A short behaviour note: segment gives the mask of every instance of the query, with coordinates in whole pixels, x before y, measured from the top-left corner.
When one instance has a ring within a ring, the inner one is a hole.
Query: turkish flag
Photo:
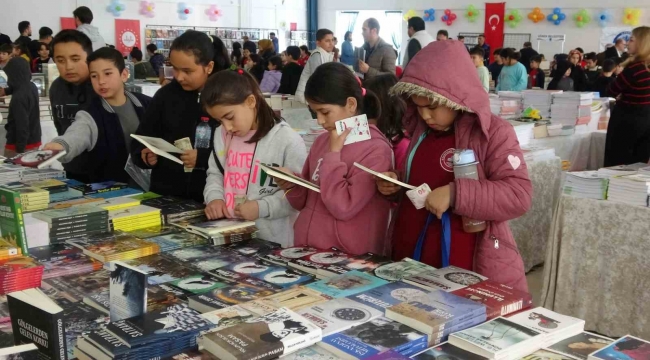
[[[503,46],[504,34],[505,1],[502,3],[486,3],[485,18],[485,26],[484,31],[486,42],[490,47],[492,51]],[[490,54],[490,62],[493,62],[493,54]]]
[[[133,20],[115,19],[116,49],[121,52],[124,56],[128,56],[132,49],[135,47],[141,48],[140,41],[140,20]]]

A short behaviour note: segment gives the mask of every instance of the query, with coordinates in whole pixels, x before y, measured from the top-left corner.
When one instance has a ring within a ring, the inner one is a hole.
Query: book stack
[[[108,211],[97,207],[86,205],[81,205],[68,208],[46,210],[32,214],[34,218],[47,222],[49,225],[49,235],[51,243],[61,243],[74,238],[109,232],[108,221]]]
[[[536,146],[532,146],[528,145],[529,146],[521,146],[522,151],[524,156],[524,160],[528,163],[539,161],[544,161],[555,158],[555,149],[551,147]]]
[[[140,200],[135,199],[128,197],[117,197],[119,198],[99,199],[87,199],[91,201],[89,205],[97,207],[106,210],[110,211],[115,210],[119,210],[136,207],[136,206],[140,205]]]
[[[4,187],[20,194],[22,209],[25,212],[29,212],[47,209],[49,202],[49,192],[40,188],[32,187],[20,182],[6,183]]]
[[[426,300],[428,292],[409,284],[399,281],[393,282],[350,296],[349,299],[373,308],[385,314],[387,308],[405,302]]]
[[[649,205],[650,187],[650,175],[635,174],[633,175],[617,176],[610,179],[607,196],[607,200],[615,201],[632,205],[648,207]]]
[[[301,309],[298,313],[317,326],[322,329],[323,336],[327,336],[338,333],[357,325],[360,325],[368,321],[384,316],[383,312],[365,304],[354,301],[348,298],[339,298],[316,304],[306,308]]]
[[[256,226],[249,226],[226,231],[222,231],[211,235],[208,239],[212,245],[222,245],[235,244],[239,242],[253,239],[257,238],[259,230]]]
[[[521,92],[507,91],[499,91],[498,95],[500,103],[500,107],[498,115],[502,118],[506,120],[516,120],[520,118],[522,110],[522,105],[523,97]]]
[[[405,282],[417,286],[429,291],[440,290],[450,292],[461,289],[467,286],[476,284],[484,280],[488,279],[480,274],[453,266],[422,272],[418,274],[407,277],[402,280]]]
[[[172,233],[163,235],[146,238],[147,241],[158,244],[160,248],[160,251],[164,253],[184,248],[189,247],[206,244],[207,240],[199,236],[188,233]],[[140,237],[133,233],[129,232],[132,236]]]
[[[39,188],[48,191],[51,195],[57,193],[65,192],[68,190],[68,186],[65,182],[55,179],[47,179],[43,180],[39,180],[29,181],[25,182],[27,186]]]
[[[389,281],[398,281],[408,277],[414,275],[428,271],[437,270],[435,268],[425,264],[409,258],[405,258],[398,262],[390,263],[380,266],[374,270],[374,275],[382,279]]]
[[[542,119],[546,119],[550,118],[551,114],[551,107],[553,98],[553,94],[562,93],[562,91],[552,90],[526,90],[522,91],[523,97],[523,107],[526,108],[530,107],[536,109],[540,112]]]
[[[39,181],[51,179],[64,179],[66,175],[65,171],[61,170],[51,169],[26,169],[20,173],[20,181],[28,182],[33,181]]]
[[[428,335],[429,347],[445,341],[450,334],[472,327],[485,321],[487,316],[486,306],[453,294],[437,290],[387,308],[385,316],[389,318],[414,328]]]
[[[274,311],[284,307],[297,312],[302,310],[325,302],[332,299],[316,291],[302,287],[297,287],[286,290],[258,300],[255,300],[242,304],[243,307],[259,315],[264,315],[268,313],[268,309]]]
[[[587,124],[591,119],[591,107],[593,100],[593,93],[587,92],[563,92],[553,94],[553,102],[551,106],[551,117],[553,124],[558,124],[571,126]]]
[[[6,164],[0,164],[0,184],[4,184],[14,182],[21,181],[21,175],[25,168],[16,165]]]
[[[648,167],[648,164],[644,163],[634,163],[636,164],[622,165],[615,166],[604,168],[600,168],[598,171],[598,175],[605,178],[610,179],[616,176],[633,175],[639,173],[640,170]]]
[[[143,206],[144,205],[160,209],[165,224],[199,217],[205,214],[204,213],[205,205],[191,200],[186,200],[171,196],[165,196],[141,201]]]
[[[203,313],[225,308],[234,305],[245,303],[253,300],[260,299],[278,293],[281,289],[274,286],[263,281],[251,278],[248,278],[239,283],[235,283],[231,285],[209,291],[205,293],[192,296],[188,298],[189,307]]]
[[[0,260],[4,260],[21,256],[22,253],[20,247],[19,247],[15,244],[1,238],[0,239]]]
[[[5,294],[17,291],[39,287],[41,282],[44,267],[33,259],[25,256],[20,256],[7,259],[0,260],[0,294]]]
[[[487,280],[476,284],[471,285],[459,290],[454,291],[453,294],[485,305],[488,320],[501,316],[505,316],[531,307],[533,302],[532,297],[529,293],[522,292],[505,285]]]
[[[72,246],[68,244],[53,244],[30,249],[30,256],[44,266],[42,278],[47,279],[76,274],[83,274],[99,270],[103,266],[101,263],[83,254],[81,249]]]
[[[520,145],[521,146],[528,146],[530,142],[534,137],[534,130],[535,124],[532,122],[523,122],[510,120],[509,122],[513,127]]]
[[[607,198],[607,192],[609,180],[603,177],[596,171],[585,171],[581,172],[567,172],[565,180],[562,190],[563,193],[569,195],[582,198],[587,198],[599,200],[603,200]]]
[[[161,217],[160,212],[162,210],[143,205],[131,207],[117,210],[112,210],[108,212],[110,226],[112,230],[116,230],[129,231],[152,227],[161,225]]]
[[[192,233],[203,237],[210,240],[215,245],[230,244],[228,243],[254,238],[253,234],[257,231],[254,221],[249,221],[233,219],[220,219],[222,220],[217,220],[194,223],[187,226],[186,230]]]
[[[546,347],[572,336],[582,333],[584,331],[585,321],[580,319],[575,318],[559,314],[547,309],[540,307],[515,314],[509,318],[510,321],[534,330],[544,335],[542,343],[542,347]]]
[[[159,253],[160,249],[157,244],[143,240],[130,236],[120,236],[115,239],[110,239],[102,241],[76,240],[68,240],[68,243],[81,249],[87,255],[104,263],[119,260],[128,260]]]

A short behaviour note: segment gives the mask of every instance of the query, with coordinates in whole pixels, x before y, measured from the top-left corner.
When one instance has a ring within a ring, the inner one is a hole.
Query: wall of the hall
[[[506,15],[509,9],[517,8],[523,17],[518,27],[513,29],[507,26],[504,33],[531,33],[534,40],[538,34],[565,34],[567,39],[565,45],[565,50],[581,46],[588,52],[598,50],[601,29],[594,17],[604,9],[610,9],[613,15],[613,19],[610,26],[624,26],[622,22],[624,7],[642,8],[642,15],[640,24],[650,24],[650,0],[519,0],[514,1],[506,1]],[[329,0],[319,1],[318,14],[319,27],[331,28],[335,32],[337,11],[348,10],[400,10],[404,12],[412,9],[422,16],[425,9],[433,8],[437,11],[435,21],[426,23],[427,31],[435,35],[438,30],[445,29],[454,37],[460,32],[483,32],[484,26],[484,2],[473,0],[440,0],[436,1],[426,0]],[[554,7],[560,7],[567,15],[567,19],[559,27],[545,20],[536,24],[527,19],[527,15],[535,7],[541,7],[543,14],[550,14]],[[586,8],[592,15],[592,22],[583,28],[578,28],[571,17],[582,8]],[[481,17],[474,23],[470,23],[464,16],[464,11],[471,3],[481,10]],[[439,20],[446,8],[453,10],[459,17],[452,25],[448,26]],[[408,39],[405,26],[403,26],[403,45]],[[540,50],[551,53],[558,49],[554,47]],[[341,38],[344,34],[335,34]],[[496,0],[487,2],[500,2]],[[535,47],[537,42],[533,41]]]
[[[290,22],[296,22],[299,31],[307,28],[306,0],[188,0],[184,1],[150,0],[156,5],[154,18],[149,18],[139,14],[140,0],[119,0],[127,7],[119,19],[139,19],[144,37],[144,25],[167,25],[190,26],[275,28],[281,32],[288,31]],[[56,32],[60,29],[60,17],[72,17],[72,11],[78,6],[88,6],[94,13],[93,25],[97,26],[107,43],[115,44],[115,35],[114,16],[106,10],[111,0],[0,0],[0,32],[7,34],[14,40],[18,35],[17,25],[20,20],[29,20],[32,26],[33,38],[38,38],[38,29],[42,26],[48,26]],[[184,2],[193,8],[193,12],[186,21],[178,18],[177,8],[179,2]],[[224,13],[215,23],[209,20],[204,11],[212,5],[217,5]],[[281,21],[286,23],[286,29],[279,28]]]

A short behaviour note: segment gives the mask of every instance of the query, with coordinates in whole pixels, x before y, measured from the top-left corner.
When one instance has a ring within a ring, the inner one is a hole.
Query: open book
[[[274,168],[269,167],[262,164],[259,166],[269,175],[273,177],[281,179],[299,185],[316,192],[320,193],[320,187],[317,185],[307,181],[292,174],[289,174]]]
[[[358,168],[371,174],[382,179],[393,183],[397,185],[401,186],[410,190],[413,190],[417,188],[417,187],[410,185],[389,177],[380,173],[370,169],[360,164],[355,162],[354,165]]]
[[[131,134],[131,137],[135,139],[144,145],[154,153],[159,156],[164,157],[179,164],[183,165],[183,162],[179,158],[169,153],[175,153],[182,154],[184,151],[164,140],[160,138],[150,137]]]

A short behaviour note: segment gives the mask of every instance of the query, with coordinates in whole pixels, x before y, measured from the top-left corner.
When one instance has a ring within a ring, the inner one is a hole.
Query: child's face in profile
[[[55,45],[54,51],[55,57],[54,59],[61,77],[66,81],[75,84],[79,84],[87,80],[89,75],[89,71],[87,63],[87,54],[79,43],[72,42],[66,43],[59,43]]]
[[[475,66],[478,67],[483,66],[483,58],[480,56],[472,53],[471,58]]]
[[[586,59],[586,64],[588,68],[595,68],[597,65],[596,61],[589,59],[587,61]]]
[[[432,105],[429,98],[420,96],[412,95],[411,100],[417,107],[418,112],[425,123],[432,129],[438,131],[446,131],[451,128],[458,114],[458,111],[438,104]]]
[[[321,104],[312,102],[307,99],[308,104],[312,111],[316,112],[317,116],[317,123],[323,127],[326,131],[335,131],[336,129],[335,122],[355,116],[357,108],[357,102],[355,98],[349,96],[345,106],[341,106],[334,104]]]
[[[207,107],[206,109],[210,116],[219,120],[226,131],[234,136],[244,137],[252,130],[257,130],[256,111],[257,101],[254,95],[249,95],[242,104],[234,105],[216,105],[211,107]]]
[[[10,54],[5,52],[0,52],[0,62],[3,63],[8,61],[10,57]]]
[[[531,61],[530,64],[531,69],[538,69],[539,67],[539,63],[535,62],[536,61]]]
[[[119,71],[114,62],[106,59],[99,59],[89,63],[89,68],[91,81],[94,91],[103,98],[108,99],[114,98],[120,93],[124,93],[124,84],[128,78],[128,72],[125,68],[122,72]]]

